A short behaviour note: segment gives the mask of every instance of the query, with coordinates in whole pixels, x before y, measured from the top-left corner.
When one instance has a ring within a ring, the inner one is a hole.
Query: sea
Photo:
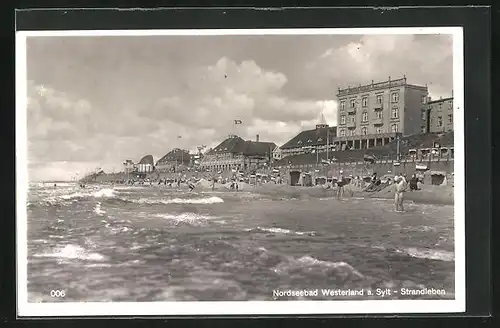
[[[454,229],[453,206],[406,203],[405,213],[395,212],[392,200],[352,198],[338,199],[331,197],[312,199],[301,199],[244,191],[222,192],[163,186],[90,185],[83,189],[74,183],[33,183],[29,185],[27,209],[28,231],[28,302],[95,302],[220,301],[393,299],[454,299]],[[417,290],[437,290],[441,293],[403,294],[400,289]],[[324,289],[342,291],[363,290],[363,295],[352,293],[321,294]],[[288,291],[320,290],[319,294],[292,294]],[[393,292],[382,296],[377,290]]]

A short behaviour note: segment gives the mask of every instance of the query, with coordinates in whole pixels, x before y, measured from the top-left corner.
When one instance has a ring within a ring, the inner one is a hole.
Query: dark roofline
[[[306,130],[301,131],[281,146],[279,147],[282,149],[288,149],[301,148],[307,146],[316,146],[325,144],[326,146],[326,139],[324,144],[323,142],[318,143],[317,140],[315,142],[311,142],[309,145],[305,144],[302,146],[298,146],[294,141],[298,139],[300,140],[299,137],[302,136],[306,135],[310,133],[313,133],[319,130],[328,130],[332,132],[330,136],[332,138],[336,137],[337,128],[339,128],[336,126],[327,126],[329,127],[322,128],[318,128]]]
[[[367,92],[373,91],[377,90],[388,89],[401,86],[413,88],[421,90],[428,90],[427,85],[423,86],[412,84],[407,83],[407,79],[404,74],[402,78],[394,79],[389,78],[388,80],[376,82],[372,81],[371,83],[364,84],[360,84],[356,86],[349,86],[345,88],[338,88],[337,93],[337,97],[342,97]]]
[[[429,104],[437,103],[441,102],[444,102],[449,100],[453,100],[454,97],[446,97],[448,98],[444,98],[436,100],[432,100],[427,103]]]

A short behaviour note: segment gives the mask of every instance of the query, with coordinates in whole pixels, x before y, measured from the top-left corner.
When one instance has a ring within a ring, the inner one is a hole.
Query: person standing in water
[[[405,192],[407,188],[407,184],[406,179],[402,176],[397,176],[394,178],[395,184],[394,182],[395,194],[395,206],[396,212],[404,212],[404,208],[403,204],[404,200],[404,192]]]

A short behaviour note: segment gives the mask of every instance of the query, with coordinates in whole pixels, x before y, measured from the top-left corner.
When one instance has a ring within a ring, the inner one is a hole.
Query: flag
[[[240,120],[234,120],[234,124],[242,124],[242,121]]]

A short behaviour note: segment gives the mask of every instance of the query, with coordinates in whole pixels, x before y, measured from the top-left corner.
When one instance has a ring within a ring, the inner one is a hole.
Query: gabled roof
[[[153,156],[151,155],[147,155],[142,158],[141,159],[138,163],[139,164],[149,164],[154,165],[154,163]]]
[[[190,160],[190,155],[188,151],[179,149],[180,148],[175,148],[161,158],[157,163],[158,164],[166,163],[171,162],[189,162]]]
[[[272,142],[266,142],[244,141],[241,137],[235,136],[231,136],[223,141],[217,146],[211,150],[207,152],[208,155],[228,153],[238,154],[242,154],[248,156],[265,156],[270,154],[276,148],[276,144]]]
[[[298,148],[309,146],[317,146],[326,145],[327,141],[327,131],[329,131],[330,140],[336,136],[337,127],[330,127],[326,128],[321,128],[309,130],[302,131],[297,135],[279,148],[283,149]]]

